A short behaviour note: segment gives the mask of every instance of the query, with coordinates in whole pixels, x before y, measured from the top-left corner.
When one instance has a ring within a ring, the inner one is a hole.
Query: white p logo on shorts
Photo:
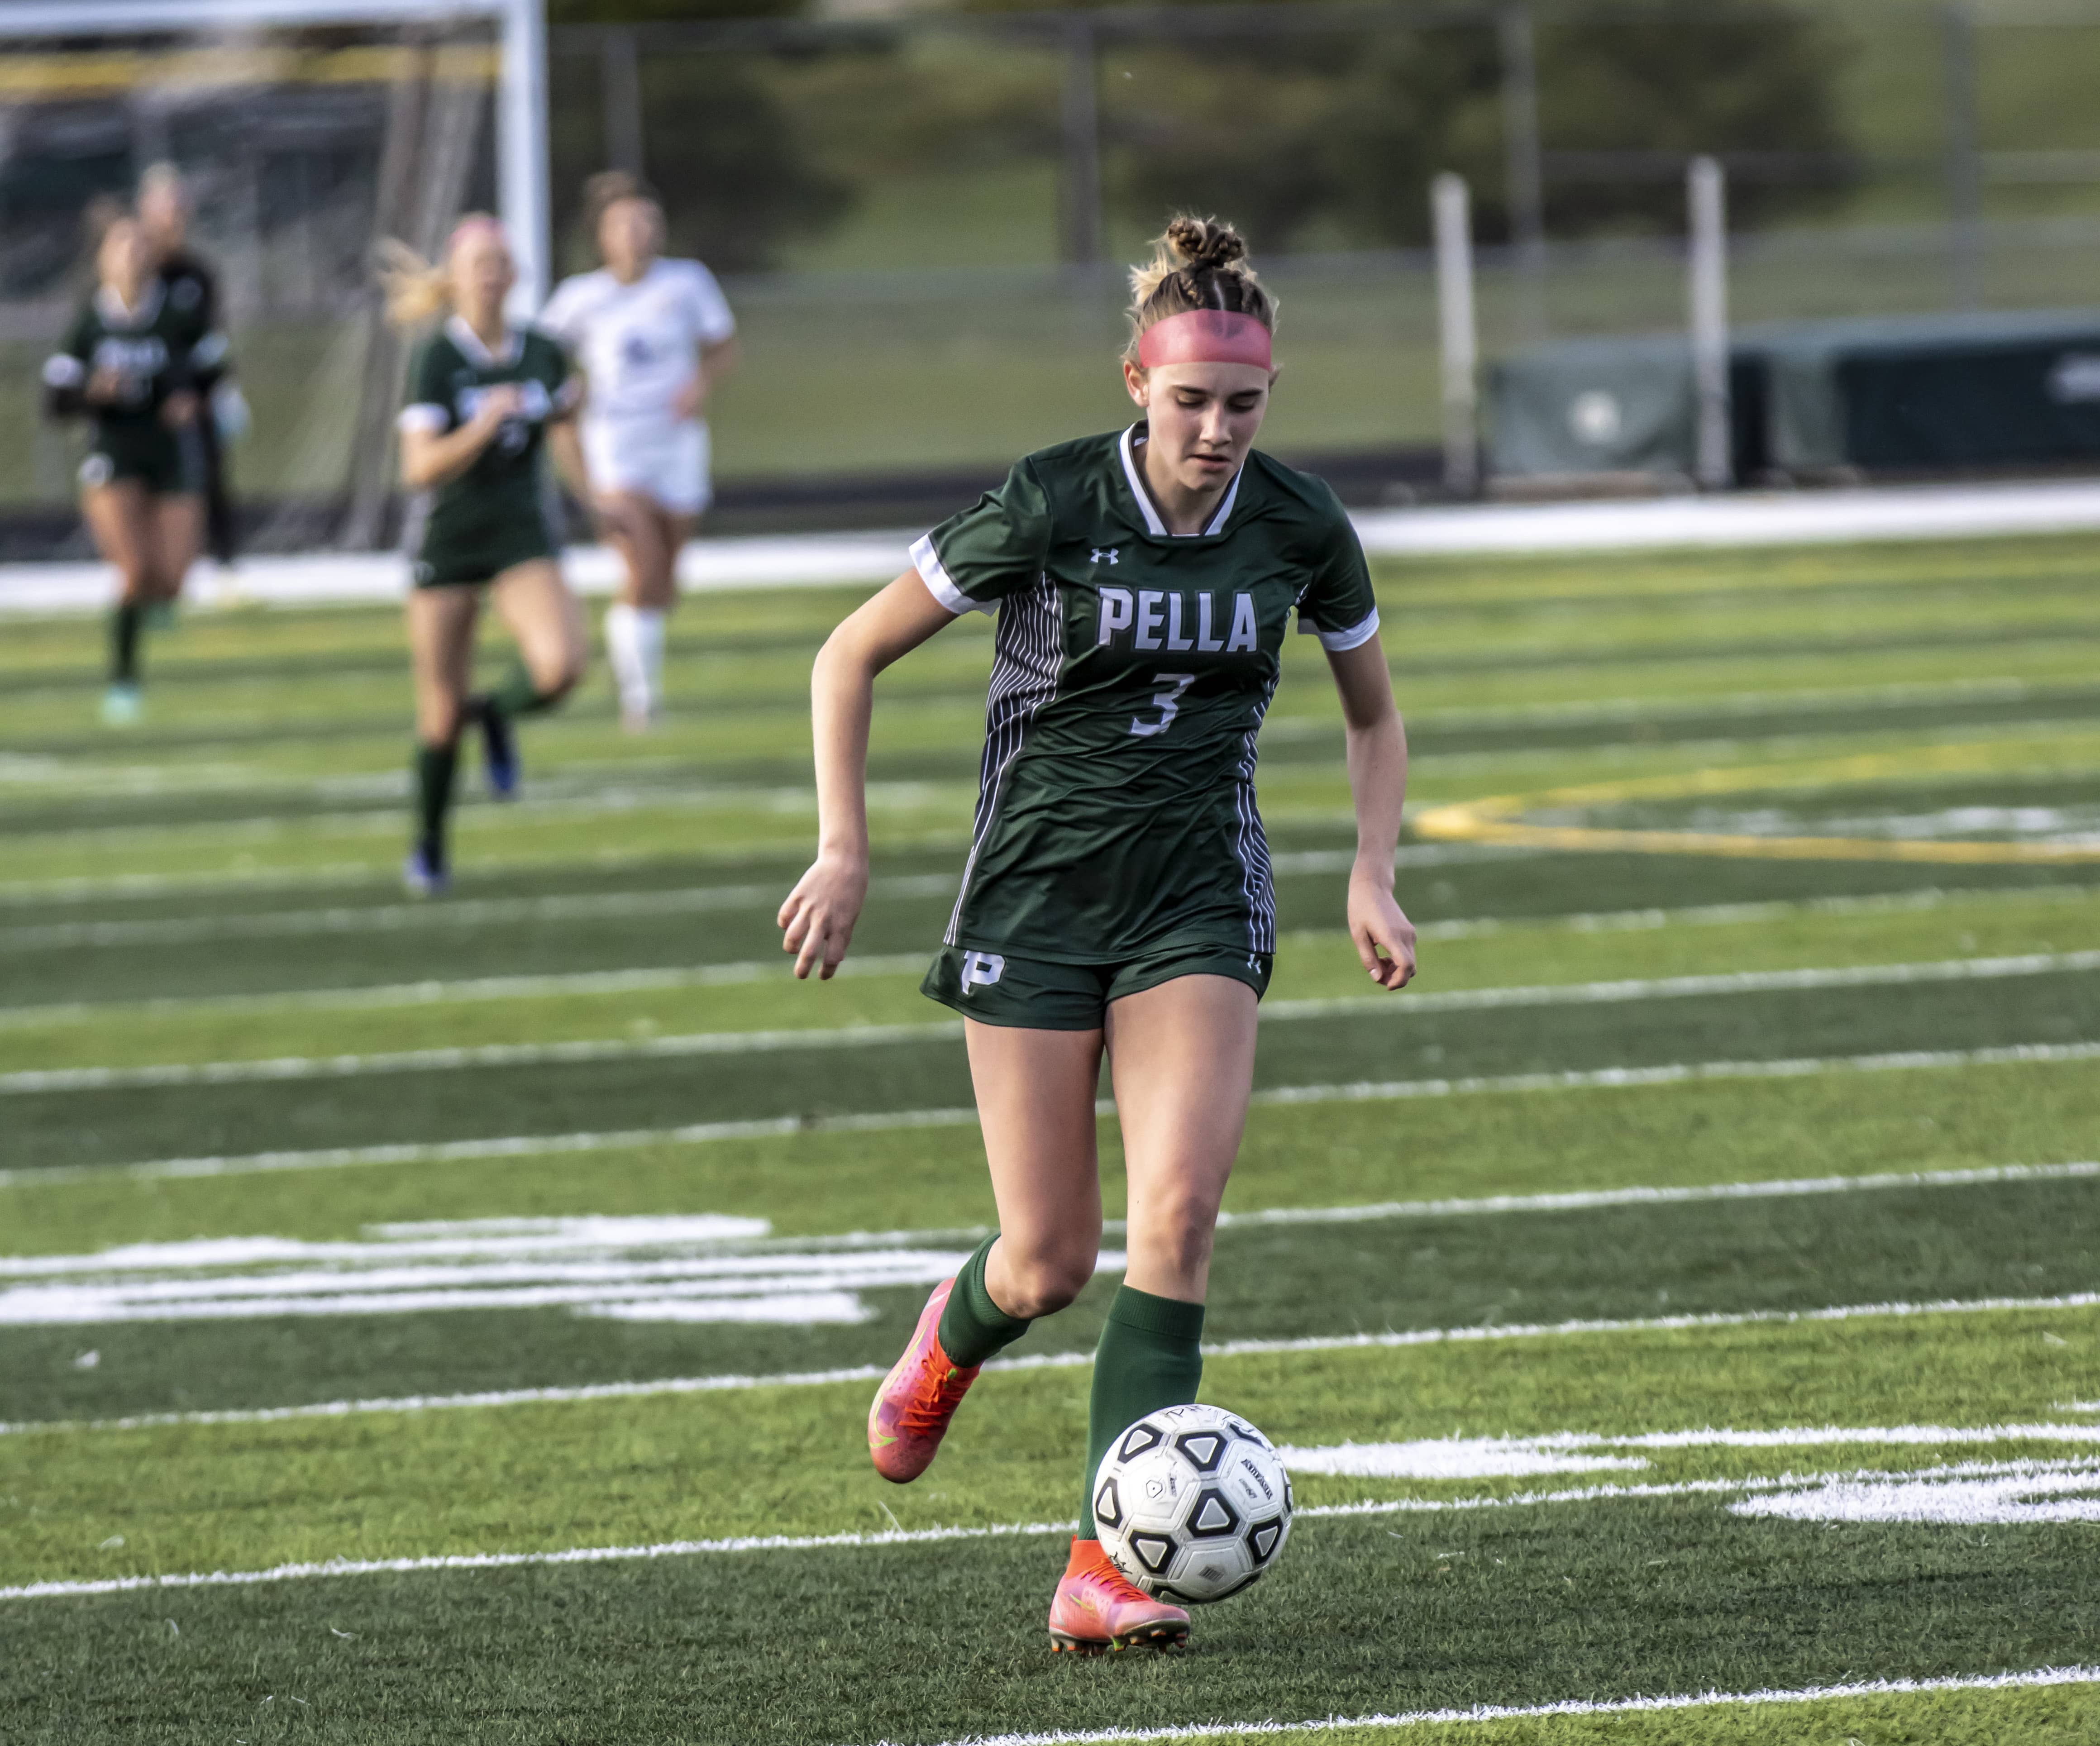
[[[961,971],[962,991],[966,997],[974,985],[992,985],[999,981],[1004,972],[1004,959],[1001,955],[972,951],[964,953]]]

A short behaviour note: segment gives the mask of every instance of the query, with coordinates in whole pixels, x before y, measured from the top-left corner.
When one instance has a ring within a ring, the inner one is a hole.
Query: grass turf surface
[[[1056,1535],[293,1579],[254,1586],[0,1599],[9,1737],[945,1741],[966,1734],[1319,1717],[1988,1674],[2098,1660],[2089,1522],[2051,1517],[2049,1464],[2091,1460],[2096,1310],[1957,1307],[2092,1292],[2100,1181],[2080,1175],[1822,1193],[1231,1227],[1221,1232],[1211,1338],[1312,1340],[1320,1349],[1213,1357],[1205,1387],[1293,1444],[1719,1431],[1616,1470],[1299,1478],[1302,1502],[1391,1513],[1308,1518],[1272,1580],[1200,1620],[1190,1656],[1069,1669],[1040,1651]],[[939,1024],[910,966],[938,933],[967,823],[986,648],[970,624],[885,680],[873,757],[879,889],[858,941],[870,971],[813,990],[774,968],[770,910],[807,850],[805,661],[844,595],[696,601],[674,627],[673,722],[646,743],[618,735],[602,682],[527,738],[532,800],[462,816],[459,896],[412,910],[386,881],[400,841],[405,681],[391,617],[358,612],[201,615],[151,650],[150,725],[130,738],[92,730],[93,626],[24,624],[0,654],[0,1074],[177,1066],[483,1044],[601,1044],[595,1061],[120,1089],[88,1082],[0,1091],[0,1419],[68,1419],[886,1363],[924,1286],[857,1288],[858,1321],[700,1324],[438,1301],[391,1312],[56,1321],[19,1293],[108,1281],[86,1258],[112,1245],[269,1236],[384,1248],[382,1225],[443,1220],[485,1268],[479,1220],[725,1213],[765,1221],[780,1267],[822,1272],[825,1237],[979,1225],[990,1215],[975,1132],[956,1125],[534,1149],[530,1135],[966,1104],[958,1044],[938,1034],[840,1047],[844,1025]],[[1576,823],[2079,843],[2100,802],[2092,558],[2080,541],[1411,566],[1379,578],[1423,803],[1581,788]],[[2015,975],[1574,999],[1575,984],[1896,966],[2092,950],[2100,861],[1964,866],[1409,847],[1399,892],[1424,931],[1423,1003],[1291,1016],[1286,1003],[1360,992],[1338,917],[1349,836],[1335,709],[1315,655],[1295,648],[1263,754],[1285,939],[1260,1074],[1275,1092],[1310,1085],[2100,1042],[2093,973],[2077,961]],[[1056,1520],[1067,1509],[1087,1374],[1070,1365],[990,1375],[934,1475],[906,1491],[877,1485],[858,1450],[865,1382],[156,1428],[25,1428],[0,1435],[0,1587],[349,1558],[457,1555]],[[2100,1127],[2100,1069],[2078,1058],[1257,1107],[1229,1211],[2087,1162]],[[1352,1731],[1363,1740],[2072,1740],[2100,1732],[2100,1699],[2076,1685]],[[1785,1475],[1915,1474],[1940,1499],[1957,1463],[1983,1463],[2003,1519],[1825,1522],[1731,1511]],[[152,1159],[495,1135],[528,1136],[505,1155],[182,1177],[129,1169]],[[1641,1323],[1616,1331],[1335,1347],[1349,1337],[1586,1319]],[[237,1293],[276,1263],[161,1259],[144,1276]],[[1082,1355],[1110,1280],[1018,1351]],[[664,1056],[661,1038],[793,1032],[761,1054]],[[1815,1311],[1899,1299],[1954,1302],[1929,1315],[1815,1320]],[[1659,1317],[1798,1313],[1807,1320],[1657,1326]],[[1113,1120],[1102,1126],[1111,1216],[1122,1197]],[[1653,1495],[1509,1501],[1606,1484]],[[1852,1441],[1785,1440],[1812,1426],[1855,1426]]]

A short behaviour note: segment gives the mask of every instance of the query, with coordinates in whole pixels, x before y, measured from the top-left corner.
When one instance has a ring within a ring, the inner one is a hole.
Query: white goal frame
[[[0,0],[0,46],[28,38],[88,35],[99,32],[140,33],[284,26],[493,20],[501,27],[501,55],[496,133],[499,212],[510,233],[518,277],[513,306],[520,315],[536,313],[547,296],[551,258],[547,58],[544,0]]]

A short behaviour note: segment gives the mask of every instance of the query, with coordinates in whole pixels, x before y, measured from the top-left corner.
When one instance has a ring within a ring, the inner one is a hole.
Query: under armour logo
[[[1105,562],[1110,566],[1115,566],[1119,561],[1119,548],[1094,549],[1091,551],[1090,561],[1096,564]]]

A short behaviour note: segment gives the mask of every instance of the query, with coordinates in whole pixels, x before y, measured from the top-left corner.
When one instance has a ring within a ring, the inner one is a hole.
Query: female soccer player
[[[561,577],[545,495],[540,451],[550,443],[562,473],[580,487],[583,473],[571,422],[583,391],[559,343],[533,328],[510,325],[504,309],[516,276],[505,232],[494,218],[474,214],[453,230],[442,266],[433,268],[398,247],[386,272],[390,318],[404,328],[451,312],[419,349],[409,368],[408,400],[399,420],[403,483],[421,497],[407,621],[415,680],[417,834],[403,876],[412,893],[437,894],[449,881],[446,831],[462,725],[479,726],[491,791],[501,799],[515,795],[518,774],[513,721],[556,704],[580,680],[588,644],[580,608]],[[496,690],[469,695],[474,638],[484,585],[518,645],[520,659]]]
[[[1022,459],[1004,486],[916,544],[910,570],[841,624],[817,659],[813,686],[820,853],[779,915],[798,975],[832,976],[845,953],[868,884],[865,762],[875,675],[965,611],[999,609],[980,797],[960,895],[924,990],[961,1013],[1001,1229],[934,1292],[869,1414],[870,1451],[883,1476],[902,1483],[924,1471],[981,1364],[1074,1298],[1094,1272],[1101,1227],[1094,1108],[1100,1058],[1109,1057],[1127,1159],[1128,1268],[1101,1339],[1093,1373],[1081,1525],[1049,1616],[1054,1646],[1083,1651],[1186,1641],[1188,1616],[1128,1584],[1089,1537],[1094,1475],[1114,1437],[1148,1411],[1194,1400],[1214,1226],[1250,1099],[1258,1001],[1270,977],[1275,925],[1268,853],[1255,801],[1255,743],[1290,615],[1321,640],[1341,698],[1359,839],[1346,908],[1358,955],[1374,985],[1396,990],[1414,973],[1414,931],[1392,896],[1406,758],[1361,549],[1330,489],[1251,449],[1272,390],[1273,306],[1230,227],[1179,217],[1149,265],[1136,270],[1123,379],[1144,417],[1122,433],[1070,442]]]
[[[593,504],[607,536],[621,556],[626,574],[620,598],[605,615],[606,647],[620,694],[623,722],[632,732],[646,730],[660,703],[666,618],[676,598],[676,558],[711,500],[708,429],[702,416],[712,386],[735,363],[735,320],[715,278],[699,261],[661,259],[664,216],[655,196],[633,176],[615,170],[593,177],[585,190],[586,217],[606,265],[600,270],[566,280],[547,305],[540,320],[576,351],[590,387],[581,426]]]
[[[167,295],[153,248],[135,218],[127,214],[112,218],[103,231],[95,255],[98,283],[77,315],[61,347],[42,368],[47,410],[55,416],[87,415],[94,421],[90,447],[79,471],[83,514],[99,551],[119,572],[120,596],[112,614],[109,682],[102,706],[104,719],[112,725],[130,725],[139,716],[139,655],[142,625],[148,610],[174,600],[197,548],[203,514],[194,443],[188,440],[200,412],[199,377],[223,364],[226,343],[196,306],[181,306]]]
[[[190,192],[179,170],[173,163],[158,162],[149,165],[140,177],[137,196],[138,217],[157,258],[157,271],[170,305],[179,311],[192,311],[209,332],[221,329],[218,274],[188,240],[192,207]],[[245,433],[249,416],[222,338],[218,359],[198,368],[194,386],[202,404],[189,430],[201,470],[205,536],[216,562],[232,565],[237,554],[237,535],[226,463],[225,446]]]

